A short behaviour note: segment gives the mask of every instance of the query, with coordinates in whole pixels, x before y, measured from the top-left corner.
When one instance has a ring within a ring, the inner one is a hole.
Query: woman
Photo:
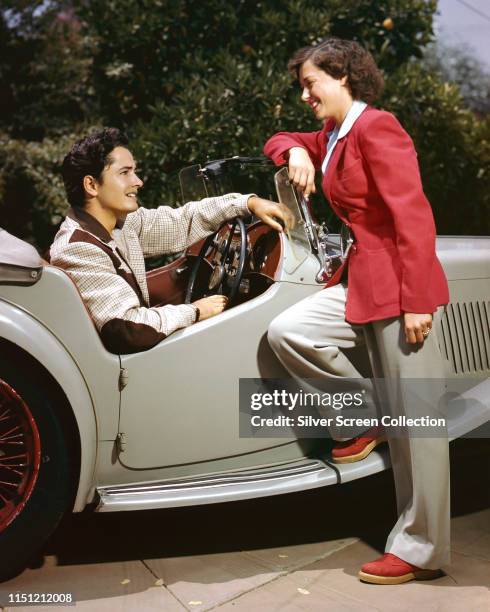
[[[334,211],[352,232],[354,239],[347,261],[322,290],[290,308],[273,321],[269,330],[269,343],[284,365],[294,377],[326,379],[338,377],[359,378],[360,374],[349,358],[349,349],[363,345],[366,331],[375,335],[390,399],[389,412],[394,415],[406,415],[409,409],[399,378],[444,378],[444,369],[433,324],[433,315],[439,318],[438,307],[448,303],[448,285],[435,251],[435,226],[430,206],[423,192],[415,149],[410,138],[393,115],[370,107],[382,89],[383,79],[371,55],[356,42],[332,38],[317,45],[298,50],[287,66],[302,88],[301,99],[310,106],[316,118],[324,123],[321,130],[309,133],[277,133],[268,140],[263,151],[277,164],[288,163],[290,180],[307,196],[315,190],[315,170],[323,171],[322,188]],[[379,584],[396,584],[414,579],[430,579],[440,575],[440,567],[449,560],[449,464],[447,439],[407,437],[390,439],[390,450],[397,492],[399,519],[389,536],[384,556],[363,566],[359,575],[361,580]],[[379,431],[372,429],[362,436],[336,446],[333,450],[334,461],[345,462],[364,458],[382,439]]]

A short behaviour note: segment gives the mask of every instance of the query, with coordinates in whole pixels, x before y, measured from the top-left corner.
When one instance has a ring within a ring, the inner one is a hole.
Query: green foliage
[[[79,24],[74,17],[72,9],[63,1],[36,2],[32,3],[18,0],[4,2],[0,15],[0,105],[0,129],[9,133],[12,137],[29,140],[40,140],[45,136],[65,133],[73,129],[73,124],[81,121],[93,111],[91,96],[93,90],[88,86],[91,59],[85,38],[79,34]]]
[[[375,57],[379,66],[389,73],[412,58],[420,58],[423,54],[423,48],[433,39],[432,18],[437,6],[437,0],[381,0],[374,2],[359,1],[351,3],[341,2],[339,8],[333,15],[331,34],[343,38],[350,38],[356,40],[371,51]]]
[[[116,124],[139,119],[147,120],[153,116],[152,107],[156,104],[174,105],[180,102],[179,96],[190,96],[195,82],[222,83],[238,93],[250,78],[257,82],[256,89],[264,93],[272,80],[286,78],[284,69],[290,55],[298,48],[318,41],[330,34],[358,39],[375,54],[385,69],[395,68],[412,56],[421,56],[423,47],[432,36],[431,18],[436,4],[434,0],[381,0],[377,2],[362,0],[266,0],[257,2],[250,0],[189,0],[175,1],[93,0],[79,3],[79,14],[85,24],[84,31],[95,42],[93,76],[105,118]]]
[[[437,0],[257,0],[72,0],[31,3],[26,0],[9,0],[0,12],[0,78],[9,85],[1,91],[0,202],[3,226],[45,247],[60,216],[66,206],[58,168],[65,151],[87,125],[117,125],[128,132],[146,184],[141,196],[145,205],[175,204],[179,197],[177,175],[180,168],[205,160],[231,155],[259,155],[266,137],[279,130],[311,130],[319,128],[311,114],[300,103],[298,90],[285,70],[288,59],[296,49],[331,35],[357,39],[371,51],[387,76],[387,90],[381,104],[398,115],[413,137],[418,149],[426,190],[434,205],[440,231],[490,233],[488,209],[488,120],[479,120],[467,110],[456,86],[445,84],[441,70],[423,70],[417,62],[432,38],[432,19]],[[460,216],[462,202],[468,215]]]
[[[183,166],[203,160],[239,154],[260,155],[265,138],[280,129],[317,129],[314,120],[300,103],[297,86],[292,84],[286,69],[287,61],[295,50],[332,34],[359,39],[372,51],[386,69],[399,65],[413,55],[420,56],[423,48],[432,35],[432,16],[436,3],[422,0],[384,0],[376,3],[358,0],[333,0],[327,3],[322,0],[269,0],[257,3],[250,0],[221,0],[137,3],[132,0],[113,2],[98,0],[80,6],[86,32],[95,43],[94,77],[106,123],[124,127],[130,134],[133,147],[145,174],[146,185],[143,197],[146,205],[155,206],[165,198],[171,202],[176,196],[176,174]]]
[[[46,138],[41,142],[12,139],[5,134],[0,134],[0,194],[2,225],[11,232],[37,245],[40,250],[44,251],[52,241],[53,229],[58,225],[67,209],[67,205],[61,176],[59,170],[63,158],[70,146],[80,135],[70,133],[58,138]]]

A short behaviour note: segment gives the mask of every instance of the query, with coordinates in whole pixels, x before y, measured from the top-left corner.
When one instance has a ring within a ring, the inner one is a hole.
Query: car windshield
[[[181,170],[179,176],[183,202],[199,200],[203,198],[221,195],[229,192],[256,193],[262,197],[277,201],[287,209],[286,214],[287,221],[286,230],[290,247],[290,255],[285,257],[284,264],[287,271],[291,273],[303,262],[311,251],[311,238],[308,237],[304,220],[308,215],[307,211],[301,212],[301,206],[306,205],[298,197],[288,178],[288,172],[286,166],[275,173],[273,166],[254,159],[241,162],[239,157],[209,163],[204,166],[196,165],[190,166]]]

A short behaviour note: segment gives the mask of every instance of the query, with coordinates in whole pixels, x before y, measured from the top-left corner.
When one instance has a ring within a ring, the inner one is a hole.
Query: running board
[[[351,463],[342,464],[328,463],[338,474],[340,483],[344,483],[366,477],[385,470],[391,467],[388,445],[386,444],[378,447],[374,450],[363,460]]]
[[[193,477],[167,481],[97,487],[100,500],[95,511],[102,512],[151,509],[197,505],[234,501],[289,493],[356,480],[382,471],[390,467],[388,447],[374,450],[365,460],[349,464],[336,464],[313,459],[305,459],[287,465],[235,472],[230,472],[207,476]],[[459,403],[450,407],[447,420],[449,440],[459,437],[488,422],[490,414],[489,400],[490,392],[490,381],[485,381],[457,397]],[[465,409],[462,411],[461,400]]]
[[[152,482],[134,484],[105,486],[97,488],[100,500],[95,511],[102,512],[152,509],[217,503],[290,493],[308,489],[337,484],[339,480],[337,471],[320,460],[308,459],[286,465],[206,476],[179,479],[170,481]]]

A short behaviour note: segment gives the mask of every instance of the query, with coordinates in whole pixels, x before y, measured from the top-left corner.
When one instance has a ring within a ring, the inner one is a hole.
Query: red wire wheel
[[[35,421],[27,405],[11,386],[0,379],[0,533],[6,529],[22,511],[31,495],[38,477],[41,459],[41,446],[39,432]]]

